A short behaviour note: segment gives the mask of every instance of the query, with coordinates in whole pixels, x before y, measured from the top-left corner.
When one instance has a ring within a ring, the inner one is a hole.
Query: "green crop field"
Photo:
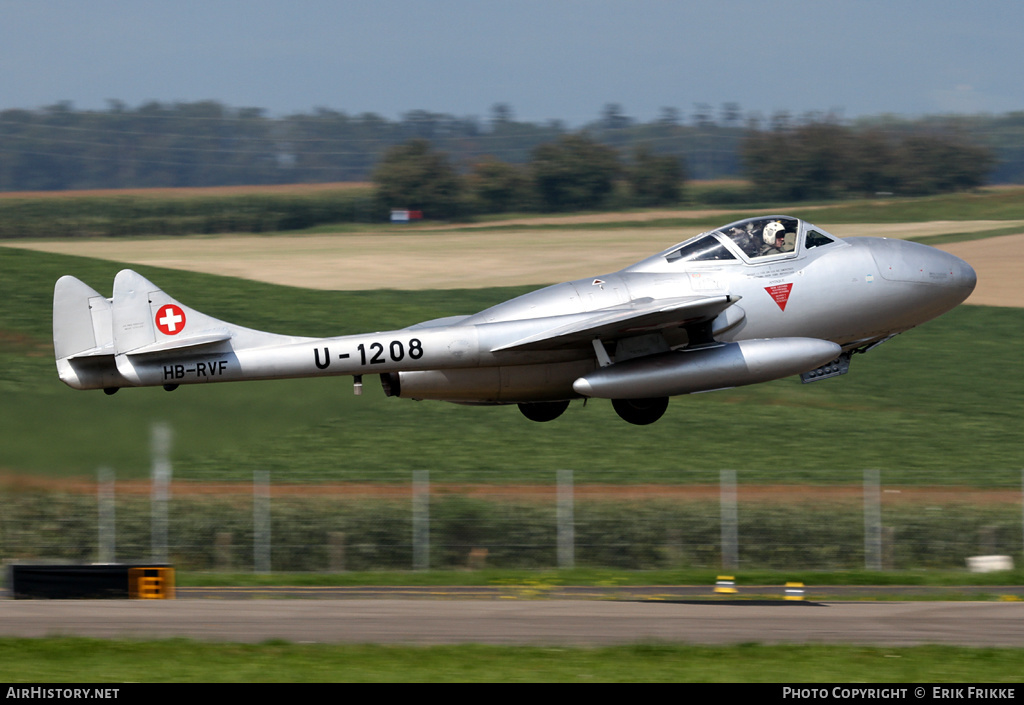
[[[738,469],[740,482],[860,482],[863,468],[881,469],[885,483],[1019,486],[1024,459],[1024,378],[1019,369],[1024,333],[1024,309],[963,306],[856,359],[848,376],[807,386],[792,378],[759,386],[674,399],[665,418],[650,427],[634,427],[619,420],[606,402],[575,403],[564,417],[550,424],[533,424],[511,407],[480,408],[385,398],[371,377],[364,397],[353,397],[348,378],[187,386],[169,394],[160,389],[124,389],[114,396],[68,389],[56,379],[50,340],[52,285],[61,274],[72,273],[107,294],[118,263],[3,248],[0,257],[0,393],[0,468],[6,472],[61,476],[92,476],[100,465],[112,467],[120,478],[148,475],[150,425],[165,420],[174,429],[174,473],[177,478],[246,479],[256,470],[270,470],[275,480],[407,481],[411,470],[429,469],[434,482],[550,482],[556,469],[575,469],[577,483],[699,483],[715,481],[721,468]],[[415,292],[325,292],[282,287],[207,275],[140,267],[140,271],[191,306],[235,323],[278,332],[320,336],[400,327],[433,317],[473,312],[522,291],[516,288]]]

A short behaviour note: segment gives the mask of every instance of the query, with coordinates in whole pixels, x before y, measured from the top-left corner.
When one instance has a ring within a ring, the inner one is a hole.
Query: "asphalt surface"
[[[465,593],[456,597],[446,588],[414,589],[393,587],[386,598],[348,595],[344,598],[321,596],[317,599],[262,599],[233,595],[222,589],[218,599],[184,598],[181,590],[176,600],[0,600],[0,637],[37,637],[71,635],[105,638],[185,638],[255,643],[270,639],[331,643],[606,645],[651,641],[680,642],[696,644],[780,643],[837,643],[887,645],[945,644],[1024,647],[1024,601],[827,602],[810,600],[719,598],[694,598],[665,594],[614,599],[561,595],[552,599],[528,599],[537,595],[507,591],[500,596]]]

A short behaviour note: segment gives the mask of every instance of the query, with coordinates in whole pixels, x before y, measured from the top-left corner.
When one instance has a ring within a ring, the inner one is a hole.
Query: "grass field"
[[[430,468],[434,482],[549,482],[556,468],[576,469],[578,482],[647,483],[712,483],[722,467],[740,470],[740,482],[859,482],[862,468],[882,468],[885,483],[1016,485],[1024,462],[1024,376],[1016,373],[1024,332],[1024,309],[966,305],[855,360],[851,375],[805,386],[795,379],[674,400],[664,421],[642,429],[620,422],[605,402],[577,403],[555,424],[531,424],[511,408],[474,408],[386,399],[370,377],[365,397],[353,399],[347,378],[183,387],[171,394],[159,389],[124,389],[116,397],[70,390],[56,380],[49,337],[52,284],[61,274],[72,274],[106,293],[118,269],[117,250],[101,251],[109,260],[3,248],[0,255],[0,389],[0,470],[57,476],[92,475],[98,466],[112,466],[123,479],[148,473],[148,434],[153,421],[168,421],[175,431],[174,457],[176,478],[247,479],[254,469],[271,469],[275,480],[407,481],[412,470]],[[533,287],[515,286],[464,289],[320,291],[137,265],[140,272],[186,303],[218,318],[269,331],[319,336],[398,328],[432,318],[473,312]],[[990,218],[1024,218],[1021,190],[1000,190],[952,197],[821,205],[807,210],[806,215],[851,223],[929,220],[896,227],[905,236],[936,237],[934,218],[949,220],[937,232],[964,238],[1005,233]],[[669,238],[654,226],[640,232],[612,231],[569,239],[580,252],[616,247],[636,252],[644,237]],[[383,260],[405,272],[416,270],[424,255],[408,257],[396,235],[378,235],[395,254]],[[543,231],[529,232],[522,241],[505,242],[506,252],[545,250]],[[457,230],[447,236],[425,231],[400,237],[430,243],[477,237]],[[186,258],[217,239],[175,239]],[[689,211],[695,221],[722,221],[722,212]],[[766,444],[761,428],[768,422],[785,430]],[[465,254],[441,248],[436,260]],[[280,269],[289,267],[287,255],[273,254]],[[370,242],[356,239],[356,251]]]
[[[103,290],[120,266],[112,262],[5,249],[0,256],[0,292],[7,304],[0,314],[0,469],[57,476],[92,475],[98,466],[112,466],[120,477],[143,477],[149,472],[148,435],[152,421],[168,421],[173,427],[176,478],[250,478],[254,469],[270,470],[276,479],[406,481],[412,469],[430,469],[436,482],[548,482],[559,467],[577,470],[577,482],[713,482],[721,468],[737,469],[743,482],[859,482],[863,468],[881,468],[885,483],[1016,485],[1024,462],[1024,376],[1016,372],[1024,337],[1024,310],[964,306],[857,359],[849,376],[807,386],[791,379],[753,387],[674,399],[663,421],[642,429],[622,423],[605,402],[577,403],[556,423],[539,425],[524,420],[513,407],[479,408],[384,398],[371,377],[364,397],[353,398],[347,378],[183,387],[171,395],[159,389],[127,389],[114,396],[69,390],[56,379],[50,341],[51,286],[60,274],[71,273]],[[425,291],[412,295],[397,291],[320,292],[185,272],[139,268],[143,273],[192,306],[220,318],[266,330],[316,336],[400,327],[437,316],[473,312],[525,288]],[[786,428],[767,443],[762,429]]]
[[[1024,669],[1024,649],[1006,648],[977,649],[945,646],[896,647],[768,645],[708,647],[653,643],[604,648],[508,647],[474,645],[419,647],[415,646],[295,644],[279,642],[252,645],[195,642],[187,640],[145,641],[103,640],[64,637],[42,640],[0,638],[0,683],[126,683],[185,682],[218,683],[319,682],[553,682],[862,683],[1016,683]],[[122,696],[133,692],[128,684]]]
[[[26,477],[92,477],[99,466],[114,467],[119,478],[148,476],[150,425],[165,420],[174,428],[174,477],[248,480],[256,469],[271,470],[275,480],[407,482],[412,469],[430,469],[432,482],[550,483],[557,468],[574,468],[577,483],[703,483],[716,481],[721,468],[737,469],[741,483],[860,484],[863,468],[879,468],[885,484],[1019,487],[1024,458],[1024,377],[1019,370],[1024,337],[1024,309],[966,306],[855,359],[851,375],[806,387],[791,379],[750,388],[674,399],[664,420],[641,429],[621,422],[607,403],[576,404],[555,424],[533,425],[512,408],[473,408],[384,398],[369,378],[365,397],[353,398],[347,378],[184,387],[171,395],[157,389],[123,390],[113,397],[69,390],[56,379],[50,337],[52,283],[69,272],[107,294],[118,262],[3,248],[0,256],[0,471],[6,474],[4,490],[18,491]],[[44,640],[0,639],[0,682],[87,682],[518,681],[597,682],[1017,682],[1024,667],[1024,649],[773,646],[701,647],[655,644],[599,649],[343,646],[274,643],[251,645],[166,641],[105,641],[56,637]],[[418,291],[316,291],[140,265],[138,269],[186,303],[219,318],[277,332],[319,336],[396,328],[437,316],[473,312],[533,287]],[[827,218],[819,210],[777,208],[829,223],[897,223],[906,221],[1024,219],[1021,193],[992,192],[967,196],[830,206]],[[639,221],[642,228],[695,227],[723,222],[719,215]],[[958,240],[1008,233],[1005,228],[975,224],[938,233]],[[872,573],[856,579],[875,582],[887,579]],[[588,228],[583,223],[544,227]],[[783,429],[770,439],[764,428]]]
[[[21,241],[16,246],[41,251],[113,260],[140,266],[153,266],[229,276],[282,285],[331,290],[375,290],[386,282],[390,289],[415,290],[541,285],[615,271],[700,232],[705,226],[651,227],[592,229],[465,230],[350,233],[346,234],[234,235],[221,237],[113,239],[101,238]],[[902,224],[827,224],[836,236],[877,236],[917,240],[934,245],[1024,232],[1024,221],[944,221]],[[984,286],[989,260],[972,262],[981,273]],[[1011,305],[1022,305],[1024,298],[1017,296]]]
[[[714,569],[685,569],[623,570],[611,568],[582,567],[570,569],[501,569],[406,571],[282,572],[263,574],[248,572],[176,571],[175,582],[178,587],[351,586],[431,586],[435,587],[472,586],[508,587],[510,594],[523,598],[543,597],[563,586],[596,586],[608,588],[661,585],[715,585],[719,571]],[[816,587],[825,586],[911,586],[925,588],[954,588],[966,586],[993,587],[985,599],[999,599],[999,586],[1024,584],[1024,568],[990,573],[968,573],[962,570],[940,570],[932,569],[885,571],[850,570],[774,570],[746,568],[735,572],[741,600],[755,596],[778,600],[780,593],[778,587],[794,581],[803,582],[807,587],[808,599],[819,599],[813,594]],[[970,599],[969,594],[940,590],[934,593],[934,599],[950,600]],[[752,586],[770,586],[762,592]]]

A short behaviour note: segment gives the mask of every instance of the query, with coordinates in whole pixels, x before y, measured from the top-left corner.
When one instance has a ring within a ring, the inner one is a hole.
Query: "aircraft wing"
[[[641,335],[666,328],[682,326],[689,323],[712,320],[738,300],[739,296],[721,295],[712,297],[698,296],[680,297],[672,299],[638,299],[628,304],[595,311],[588,317],[582,320],[576,319],[569,323],[560,323],[550,328],[508,344],[493,349],[492,352],[517,350],[540,350],[566,347],[589,342],[596,338],[608,341]]]

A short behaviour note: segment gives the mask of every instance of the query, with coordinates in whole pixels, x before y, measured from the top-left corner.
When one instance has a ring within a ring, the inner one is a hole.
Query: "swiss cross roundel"
[[[156,314],[155,321],[158,330],[165,335],[175,335],[183,330],[185,323],[185,315],[182,309],[178,306],[174,304],[166,304],[159,309]]]

